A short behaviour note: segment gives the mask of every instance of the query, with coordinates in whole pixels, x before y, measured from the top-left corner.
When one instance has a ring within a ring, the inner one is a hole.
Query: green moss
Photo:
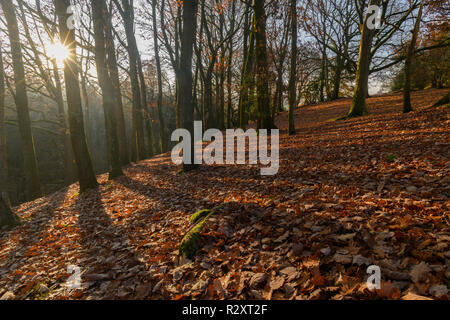
[[[211,210],[207,209],[201,210],[192,215],[190,219],[191,223],[197,223],[193,228],[189,230],[183,238],[180,244],[179,249],[179,255],[190,259],[194,256],[196,251],[197,251],[199,242],[201,238],[201,232],[205,223],[206,223],[211,216],[215,214],[217,210],[223,208],[223,205],[219,205],[219,206]]]
[[[190,218],[190,222],[193,224],[197,223],[199,220],[205,217],[210,213],[211,213],[211,210],[207,209],[203,209],[205,210],[201,210],[193,214]]]
[[[391,163],[395,162],[396,156],[395,154],[391,154],[391,155],[386,156],[386,160]]]
[[[198,247],[199,240],[201,239],[201,232],[205,223],[209,217],[211,215],[210,214],[207,216],[186,234],[183,239],[179,247],[179,255],[184,257],[191,258],[193,257]]]

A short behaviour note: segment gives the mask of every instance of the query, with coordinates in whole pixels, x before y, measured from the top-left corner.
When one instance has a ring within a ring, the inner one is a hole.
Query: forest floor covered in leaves
[[[344,121],[326,121],[345,115],[350,105],[350,99],[300,108],[296,113],[297,136],[288,137],[283,131],[280,140],[280,170],[276,176],[261,176],[257,166],[204,165],[199,170],[180,175],[178,167],[172,164],[168,154],[134,164],[125,169],[125,176],[108,182],[106,174],[99,177],[100,186],[80,195],[76,184],[56,193],[15,208],[23,222],[21,226],[0,232],[0,296],[4,299],[329,299],[414,299],[420,297],[448,299],[450,284],[450,227],[449,206],[450,184],[449,172],[450,110],[446,108],[425,109],[445,94],[446,90],[427,90],[413,93],[412,100],[415,111],[407,115],[401,114],[402,94],[395,94],[371,98],[368,102],[370,116]],[[183,236],[190,228],[189,216],[201,209],[211,209],[221,204],[225,205],[205,224],[199,249],[193,261],[178,258],[178,247]],[[370,264],[381,267],[382,283],[380,290],[371,292],[366,288],[367,268]],[[77,265],[81,270],[82,289],[67,290],[68,265]],[[281,114],[277,121],[281,129],[287,128],[287,114]]]

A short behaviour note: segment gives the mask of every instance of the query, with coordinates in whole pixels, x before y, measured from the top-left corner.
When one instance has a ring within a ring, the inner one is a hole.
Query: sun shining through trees
[[[51,58],[56,60],[58,64],[61,64],[69,57],[70,53],[69,49],[59,41],[58,40],[53,43],[52,43],[48,46],[48,50]]]

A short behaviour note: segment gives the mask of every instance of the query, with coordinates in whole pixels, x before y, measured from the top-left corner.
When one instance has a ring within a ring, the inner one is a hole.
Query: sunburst
[[[48,46],[48,51],[50,56],[54,59],[60,64],[64,62],[65,60],[69,58],[70,54],[70,52],[68,48],[59,41],[55,41]]]

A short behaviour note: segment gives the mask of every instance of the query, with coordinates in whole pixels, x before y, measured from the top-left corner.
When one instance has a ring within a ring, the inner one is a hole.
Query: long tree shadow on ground
[[[151,277],[144,262],[139,259],[137,252],[132,246],[123,227],[119,226],[118,222],[112,220],[110,216],[105,210],[105,205],[102,199],[101,186],[87,191],[79,196],[74,207],[79,212],[78,223],[83,249],[80,267],[83,271],[82,280],[93,296],[100,295],[96,298],[106,299],[119,298],[123,299],[136,298],[142,299],[150,294],[151,284]]]
[[[11,239],[16,234],[20,237],[13,248],[8,254],[6,258],[1,260],[0,267],[1,277],[7,277],[28,263],[28,258],[45,253],[46,240],[49,235],[49,228],[54,218],[54,209],[59,207],[66,199],[68,187],[58,192],[38,201],[44,201],[39,205],[35,203],[31,206],[31,210],[27,211],[27,217],[23,220],[21,225],[13,229],[2,234],[2,238],[9,236]],[[29,277],[14,281],[16,289],[23,286]],[[18,212],[20,216],[22,212]],[[20,279],[20,276],[15,277]]]

